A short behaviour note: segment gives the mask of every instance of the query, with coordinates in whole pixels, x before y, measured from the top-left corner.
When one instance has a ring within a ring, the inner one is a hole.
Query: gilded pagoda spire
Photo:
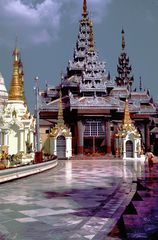
[[[125,40],[124,31],[123,28],[121,34],[122,32],[122,50],[126,49],[125,48]]]
[[[126,136],[127,132],[134,132],[132,133],[136,136],[134,137],[140,137],[140,135],[138,131],[132,122],[132,120],[130,116],[128,101],[128,100],[127,98],[125,102],[124,117],[123,122],[121,126],[121,128],[116,135],[116,137],[121,137],[121,138]]]
[[[125,104],[124,115],[123,128],[127,128],[132,125],[132,121],[130,115],[128,103],[128,99],[126,99]]]
[[[90,43],[89,44],[89,48],[90,52],[94,52],[94,41],[93,28],[93,22],[91,17],[90,22],[90,28],[89,39]]]
[[[85,0],[83,0],[83,14],[82,14],[84,18],[87,18],[88,14],[87,9],[87,1]]]
[[[60,90],[59,104],[58,112],[58,116],[57,125],[59,126],[63,126],[64,124],[63,113],[62,98],[62,94]]]
[[[12,78],[10,86],[8,100],[23,100],[22,97],[22,86],[21,81],[19,75],[19,50],[16,45],[15,48],[13,52],[13,69]]]
[[[62,130],[64,136],[69,137],[71,136],[70,128],[69,130],[64,123],[63,112],[62,98],[62,94],[60,89],[59,96],[59,101],[58,112],[58,116],[57,125],[56,123],[55,127],[52,128],[50,133],[50,137],[57,137],[60,132],[60,135]]]

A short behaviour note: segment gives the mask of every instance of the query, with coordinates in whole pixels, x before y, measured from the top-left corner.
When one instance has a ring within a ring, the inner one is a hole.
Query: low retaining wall
[[[36,164],[25,166],[13,168],[2,170],[0,172],[0,183],[1,183],[17,179],[31,175],[39,173],[50,169],[56,166],[57,166],[58,162],[57,158],[56,160],[54,160],[46,162]]]

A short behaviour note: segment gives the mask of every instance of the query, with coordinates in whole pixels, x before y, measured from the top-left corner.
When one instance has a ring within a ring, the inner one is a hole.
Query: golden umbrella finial
[[[10,86],[8,100],[23,100],[22,97],[22,86],[21,81],[19,75],[19,49],[17,47],[17,37],[16,39],[16,43],[13,53],[13,69],[12,78]]]

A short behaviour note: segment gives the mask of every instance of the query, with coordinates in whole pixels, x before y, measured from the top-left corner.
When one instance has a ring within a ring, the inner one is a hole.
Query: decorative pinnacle
[[[125,105],[124,116],[124,120],[123,125],[125,128],[132,124],[132,122],[130,116],[128,103],[128,99],[126,97]]]
[[[90,41],[89,46],[90,47],[89,49],[92,53],[94,50],[94,43],[93,30],[93,26],[92,17],[90,20],[90,27],[89,40]]]
[[[14,61],[18,61],[19,54],[19,50],[17,46],[18,46],[18,38],[16,35],[15,43],[15,47],[13,51],[13,54],[12,54],[14,57]]]
[[[121,34],[122,32],[122,50],[126,49],[125,48],[125,40],[124,31],[123,28]]]
[[[22,97],[22,87],[21,80],[19,76],[19,51],[17,47],[17,37],[16,39],[16,43],[15,48],[13,52],[13,71],[12,78],[10,86],[9,94],[8,99],[11,100],[23,100]]]
[[[86,18],[88,14],[87,11],[87,1],[85,0],[83,2],[83,14],[82,14],[84,18]]]
[[[141,92],[142,90],[142,84],[141,75],[140,78],[140,83],[139,88]]]
[[[58,121],[57,122],[58,126],[63,126],[64,125],[63,112],[62,99],[62,93],[60,89],[60,91],[59,105],[58,114]]]

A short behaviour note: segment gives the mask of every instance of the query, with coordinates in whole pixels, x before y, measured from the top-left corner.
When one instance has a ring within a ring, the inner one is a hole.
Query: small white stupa
[[[57,124],[52,128],[48,138],[49,148],[48,146],[49,151],[47,151],[51,154],[55,155],[60,159],[68,159],[72,157],[72,135],[70,130],[64,123],[63,114],[62,99],[62,95],[60,90],[59,106],[58,113],[58,117]]]
[[[143,159],[144,161],[144,154],[142,157],[141,152],[142,154],[141,147],[141,137],[138,131],[132,122],[129,111],[128,102],[128,101],[126,98],[124,114],[124,118],[123,123],[121,127],[116,135],[116,156],[122,157],[124,159]]]
[[[20,57],[20,50],[15,47],[13,54],[13,71],[12,78],[9,91],[8,99],[3,109],[3,113],[0,117],[0,135],[1,149],[7,149],[9,155],[17,154],[22,153],[23,155],[29,153],[33,151],[34,133],[35,125],[33,116],[29,114],[24,92],[24,85],[23,68],[22,63]],[[4,94],[6,94],[4,86],[3,88]]]

